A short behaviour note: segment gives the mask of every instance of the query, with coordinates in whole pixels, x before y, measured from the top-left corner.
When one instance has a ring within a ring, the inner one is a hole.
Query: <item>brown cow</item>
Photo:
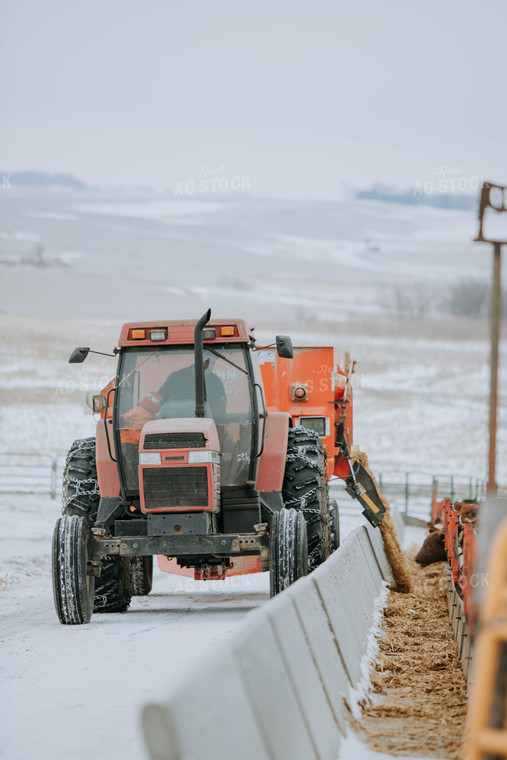
[[[478,509],[476,500],[465,500],[462,502],[456,502],[453,507],[460,516],[462,523],[468,523],[475,524],[477,521],[477,509]]]
[[[415,561],[423,567],[436,562],[447,561],[447,554],[445,549],[444,526],[442,522],[428,523],[428,534],[421,548],[415,558]],[[460,518],[461,525],[458,525],[458,545],[462,547],[463,539],[463,523],[476,524],[477,520],[477,501],[473,499],[469,499],[461,502],[455,502],[453,506]]]
[[[415,560],[421,567],[425,567],[433,563],[447,560],[447,555],[444,544],[444,528],[442,523],[428,523],[428,535],[415,558]]]

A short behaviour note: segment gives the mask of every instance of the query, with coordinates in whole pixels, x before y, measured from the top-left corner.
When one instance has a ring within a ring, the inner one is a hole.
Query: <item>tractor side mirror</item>
[[[276,345],[278,356],[282,358],[293,359],[294,353],[291,339],[289,336],[279,335],[276,338]]]
[[[67,363],[80,363],[84,362],[90,351],[90,347],[76,347],[72,353]]]

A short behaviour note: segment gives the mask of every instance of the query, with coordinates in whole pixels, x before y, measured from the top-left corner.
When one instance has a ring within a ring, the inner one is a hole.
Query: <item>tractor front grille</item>
[[[208,504],[208,468],[204,466],[192,467],[167,467],[143,468],[143,480],[145,507],[148,510],[185,508],[186,507],[199,507],[206,508]]]
[[[144,443],[144,449],[168,449],[191,448],[203,448],[206,444],[206,440],[203,433],[184,432],[178,433],[168,433],[149,434],[145,436]]]

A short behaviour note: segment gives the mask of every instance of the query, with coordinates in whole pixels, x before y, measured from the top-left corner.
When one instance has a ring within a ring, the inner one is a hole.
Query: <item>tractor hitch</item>
[[[236,535],[226,534],[204,535],[183,535],[138,536],[106,537],[93,536],[93,560],[97,560],[103,557],[116,555],[129,556],[161,555],[170,557],[193,556],[212,556],[217,557],[246,556],[253,556],[258,555],[269,549],[269,540],[266,534],[250,534]]]
[[[377,489],[376,483],[372,477],[359,461],[354,462],[350,461],[351,474],[346,481],[346,490],[351,496],[359,501],[363,508],[363,514],[374,527],[379,527],[386,511],[386,508]]]

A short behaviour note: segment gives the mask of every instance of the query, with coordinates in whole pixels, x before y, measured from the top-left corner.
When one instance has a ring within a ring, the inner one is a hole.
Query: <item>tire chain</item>
[[[83,496],[89,496],[100,495],[100,491],[97,487],[97,483],[96,479],[83,479],[81,480],[67,476],[66,483],[74,487],[75,491],[72,495],[63,500],[62,512],[64,513],[67,507],[76,497]],[[93,484],[96,486],[91,489],[81,488],[82,484]]]
[[[78,478],[72,477],[69,473],[70,467],[79,472],[89,472],[89,466],[85,469],[76,465],[73,460],[81,458],[81,454],[86,459],[91,452],[95,456],[95,439],[88,438],[75,441],[70,450],[68,451],[64,468],[62,484],[62,511],[64,514],[67,507],[76,497],[83,496],[100,496],[97,478]],[[74,488],[74,493],[66,497],[66,487],[69,485]],[[82,488],[83,485],[88,485],[90,484],[94,486],[91,488]]]
[[[95,505],[79,504],[79,496],[86,500],[100,495],[100,491],[97,477],[90,477],[82,478],[69,475],[71,469],[78,473],[90,474],[90,470],[94,468],[96,445],[94,437],[75,441],[67,454],[63,477],[62,489],[63,513],[67,515],[66,511],[70,504],[74,510],[93,523],[96,517]],[[116,561],[116,557],[112,556],[102,557],[102,584],[107,583],[103,593],[96,593],[94,599],[94,611],[99,612],[111,605],[111,611],[122,611],[129,607],[130,599],[123,598],[116,600],[114,597],[117,592],[118,579],[110,576],[112,571],[111,564]],[[80,459],[88,460],[86,466],[80,465],[75,462]],[[75,491],[67,496],[66,490],[69,485]],[[96,580],[96,586],[100,586],[100,581]]]

